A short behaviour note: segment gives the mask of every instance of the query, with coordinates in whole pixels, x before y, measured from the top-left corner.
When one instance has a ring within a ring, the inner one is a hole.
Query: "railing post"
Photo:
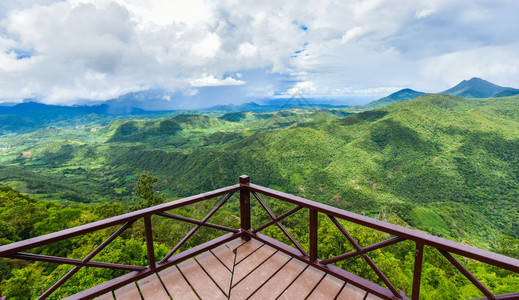
[[[416,242],[415,256],[414,267],[413,281],[412,294],[412,300],[417,300],[419,299],[421,280],[422,267],[423,259],[423,252],[424,244],[422,243]]]
[[[312,262],[316,262],[317,258],[318,248],[318,238],[317,234],[318,230],[317,231],[318,225],[318,211],[313,209],[309,209],[309,247],[310,261]]]
[[[240,212],[241,228],[243,231],[247,231],[251,229],[250,203],[250,192],[248,188],[250,181],[250,177],[247,175],[243,175],[239,177],[239,182],[241,187],[240,192]],[[249,236],[244,235],[242,238],[247,241],[251,239]]]
[[[154,250],[153,240],[153,236],[151,220],[151,216],[147,215],[149,216],[144,216],[145,228],[146,238],[147,248],[148,260],[149,266],[152,270],[156,268],[156,264]]]

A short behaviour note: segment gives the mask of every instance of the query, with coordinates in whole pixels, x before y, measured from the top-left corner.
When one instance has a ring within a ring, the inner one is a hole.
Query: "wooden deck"
[[[366,299],[373,300],[382,298],[371,295],[360,289],[312,267],[269,246],[254,240],[246,242],[239,238],[234,240],[181,263],[97,298],[102,300],[127,299],[161,300],[166,299],[337,299]]]

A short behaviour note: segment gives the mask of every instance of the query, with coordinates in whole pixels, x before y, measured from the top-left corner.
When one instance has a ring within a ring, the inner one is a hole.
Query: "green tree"
[[[159,194],[155,191],[154,186],[158,179],[158,178],[154,176],[150,176],[148,173],[140,174],[140,177],[136,184],[135,189],[135,194],[141,198],[138,204],[131,207],[132,212],[133,211],[153,206],[160,204],[165,202],[165,194]]]
[[[502,235],[497,238],[496,242],[496,247],[495,251],[501,254],[511,257],[519,258],[519,239],[516,239],[512,237],[504,235]]]

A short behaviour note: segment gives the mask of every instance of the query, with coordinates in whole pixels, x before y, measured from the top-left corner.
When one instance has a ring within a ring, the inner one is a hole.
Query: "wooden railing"
[[[38,298],[45,299],[82,268],[87,267],[107,268],[130,271],[132,272],[81,292],[70,297],[70,299],[90,299],[145,277],[239,237],[246,239],[254,238],[321,270],[385,299],[408,299],[406,295],[395,287],[368,255],[371,251],[407,240],[415,243],[415,254],[412,293],[411,299],[419,299],[424,246],[435,248],[489,299],[519,299],[519,293],[495,295],[466,269],[452,254],[456,254],[514,272],[519,274],[519,260],[448,240],[364,216],[250,183],[249,176],[242,175],[239,184],[197,195],[69,229],[14,243],[0,246],[0,257],[74,265],[73,269],[60,279]],[[148,260],[148,266],[126,265],[93,261],[95,256],[140,218],[144,220]],[[42,246],[104,229],[113,226],[120,226],[113,234],[82,260],[33,254],[23,252]],[[171,250],[164,258],[157,262],[154,255],[153,232],[151,218],[154,215],[190,223],[195,225]],[[335,257],[321,260],[318,256],[318,213],[326,215],[352,245],[355,250]],[[309,226],[309,243],[306,251],[279,221],[302,209],[308,210]],[[394,237],[362,248],[338,220],[345,220],[393,235]],[[232,228],[221,225],[210,223],[209,219],[229,200],[235,192],[240,192],[240,228]],[[386,288],[333,265],[332,263],[358,256],[362,257],[378,276]],[[168,211],[223,195],[220,201],[201,221],[169,213]],[[187,240],[202,226],[219,229],[229,233],[179,253],[176,253]],[[256,228],[251,228],[251,195],[272,219]],[[295,207],[277,216],[268,207],[262,196],[272,197],[295,205]],[[293,247],[260,233],[263,229],[276,224],[292,243]]]
[[[114,289],[143,278],[151,274],[166,268],[243,235],[244,231],[207,222],[209,218],[237,191],[241,189],[240,185],[231,186],[205,193],[114,217],[53,233],[6,245],[0,247],[0,258],[4,257],[73,265],[75,267],[42,294],[38,299],[45,299],[55,291],[83,267],[95,267],[131,271],[127,274],[74,295],[70,299],[89,299],[103,294]],[[147,248],[148,266],[125,265],[93,261],[92,259],[117,237],[139,219],[144,221]],[[82,260],[25,253],[25,251],[107,228],[118,225],[121,227]],[[158,263],[155,259],[151,219],[153,215],[161,216],[195,224],[185,237]],[[201,221],[168,213],[168,211],[223,195],[225,195],[215,208],[205,217]],[[215,228],[230,232],[220,237],[177,254],[172,255],[202,226]]]
[[[519,260],[452,241],[400,226],[367,217],[292,195],[249,183],[248,178],[241,176],[242,183],[272,218],[270,222],[252,230],[242,228],[248,236],[259,240],[299,259],[319,269],[329,273],[384,299],[403,299],[407,298],[403,292],[399,292],[370,258],[367,253],[405,240],[415,242],[415,255],[412,294],[412,300],[419,299],[422,270],[424,245],[435,248],[489,299],[519,299],[519,293],[500,295],[495,295],[467,270],[452,254],[456,254],[514,272],[519,274]],[[317,213],[325,214],[342,233],[355,249],[354,251],[342,254],[332,258],[321,260],[317,257],[318,249],[318,230]],[[303,208],[309,209],[309,253],[306,253],[283,227],[279,221],[296,211]],[[340,223],[338,219],[346,220],[363,226],[384,232],[396,236],[387,240],[362,248]],[[332,263],[356,256],[361,256],[386,286],[386,288],[332,265]],[[295,208],[277,217],[273,215],[259,195],[260,194],[295,204]],[[257,232],[274,222],[284,232],[297,249],[273,239]]]

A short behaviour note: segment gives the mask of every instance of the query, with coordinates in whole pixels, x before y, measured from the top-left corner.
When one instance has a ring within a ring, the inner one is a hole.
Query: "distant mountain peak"
[[[464,80],[464,81],[469,82],[486,82],[490,83],[490,82],[478,77],[472,77],[472,78],[468,80]]]
[[[375,101],[373,101],[363,106],[364,109],[373,109],[381,107],[397,102],[410,100],[418,97],[426,93],[421,92],[408,88],[404,88],[390,95]]]
[[[469,80],[464,80],[455,86],[440,93],[444,94],[448,94],[468,98],[487,98],[492,97],[497,94],[506,90],[513,90],[512,88],[504,87],[495,84],[485,80],[477,77],[474,77]]]

